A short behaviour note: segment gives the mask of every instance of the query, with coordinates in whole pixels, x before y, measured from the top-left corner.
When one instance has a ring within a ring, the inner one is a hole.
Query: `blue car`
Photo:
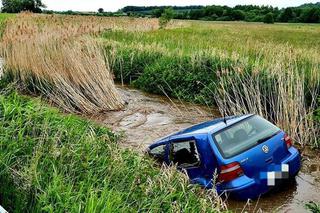
[[[276,126],[258,115],[249,115],[235,116],[217,119],[199,124],[191,127],[158,140],[148,148],[149,155],[161,162],[171,165],[177,165],[178,169],[186,172],[192,183],[199,184],[206,188],[210,188],[215,187],[219,194],[225,193],[238,199],[254,199],[261,195],[266,193],[287,179],[295,178],[300,169],[300,154],[298,150],[292,146],[292,142],[290,138],[286,133]]]

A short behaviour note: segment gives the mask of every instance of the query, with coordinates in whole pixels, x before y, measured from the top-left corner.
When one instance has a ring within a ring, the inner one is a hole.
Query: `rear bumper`
[[[254,178],[250,178],[244,175],[228,183],[216,186],[219,193],[228,193],[233,197],[241,200],[254,199],[260,196],[258,195],[264,194],[271,190],[275,186],[268,186],[267,173],[268,172],[264,172],[260,177]],[[287,158],[282,161],[279,167],[281,167],[281,164],[285,164],[289,165],[288,178],[292,178],[296,176],[299,171],[301,166],[301,162],[300,155],[297,149],[291,147],[289,150],[290,154]],[[276,185],[281,184],[284,179],[276,181]]]

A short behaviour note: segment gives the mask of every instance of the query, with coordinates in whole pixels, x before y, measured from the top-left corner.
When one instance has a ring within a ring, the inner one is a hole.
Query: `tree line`
[[[184,6],[180,7],[176,6],[171,7],[163,6],[142,7],[136,6],[127,6],[115,13],[108,12],[104,12],[103,8],[99,8],[97,12],[91,13],[85,13],[73,11],[72,10],[61,12],[44,10],[45,6],[41,0],[2,0],[2,4],[1,11],[8,13],[18,13],[22,11],[29,11],[37,13],[45,12],[46,13],[55,13],[77,15],[89,15],[112,16],[120,16],[125,15],[139,17],[153,17],[160,18],[165,13],[170,13],[171,18],[178,19],[203,20],[210,21],[236,21],[259,22],[271,23],[276,22],[289,22],[296,23],[300,22],[305,23],[320,23],[320,2],[313,4],[305,4],[298,7],[291,7],[280,9],[276,7],[268,6],[240,5],[233,7],[211,5],[213,6]]]
[[[233,7],[211,5],[213,6],[199,6],[177,7],[171,7],[174,14],[172,18],[179,19],[201,20],[214,21],[236,21],[259,22],[265,22],[269,23],[278,22],[290,22],[295,23],[299,22],[308,23],[320,23],[320,2],[313,4],[305,4],[298,7],[291,7],[280,9],[276,7],[268,6],[240,5]],[[162,7],[139,7],[129,6],[123,8],[121,11],[131,16],[137,16],[142,17],[146,16],[157,17],[161,17],[161,15],[168,7],[160,6]]]
[[[43,8],[47,7],[41,2],[43,1],[39,0],[2,0],[2,3],[1,12],[10,13],[18,13],[22,11],[28,11],[36,13],[41,13]]]

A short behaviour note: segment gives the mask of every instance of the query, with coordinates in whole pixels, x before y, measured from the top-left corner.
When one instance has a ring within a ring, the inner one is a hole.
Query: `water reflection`
[[[245,202],[228,199],[228,204],[229,208],[236,212],[241,212],[244,210],[248,212],[255,212],[259,211],[268,212],[298,212],[296,213],[306,212],[304,205],[310,201],[320,202],[320,196],[319,183],[315,181],[314,177],[305,173],[301,172],[294,180],[289,181],[273,190],[259,199],[255,201],[252,201],[248,204]]]

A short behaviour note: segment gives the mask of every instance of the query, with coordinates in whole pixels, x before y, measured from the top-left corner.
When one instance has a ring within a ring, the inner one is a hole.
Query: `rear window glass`
[[[268,121],[258,116],[253,116],[240,122],[228,128],[213,135],[214,139],[216,142],[220,150],[225,158],[229,158],[241,153],[244,151],[249,149],[256,145],[262,140],[266,138],[270,137],[278,133],[280,130],[279,128]]]

